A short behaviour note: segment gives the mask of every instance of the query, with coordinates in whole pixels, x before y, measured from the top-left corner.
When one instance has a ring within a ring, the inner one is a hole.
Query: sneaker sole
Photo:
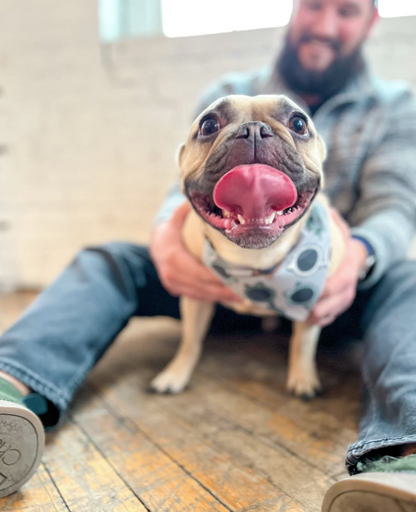
[[[336,483],[328,490],[325,496],[322,507],[322,512],[416,512],[416,474],[408,473],[366,473],[347,478]]]
[[[44,448],[44,441],[45,437],[43,425],[38,417],[31,411],[23,406],[6,401],[0,400],[0,497],[4,497],[10,495],[26,483],[33,475],[36,471],[40,463]]]

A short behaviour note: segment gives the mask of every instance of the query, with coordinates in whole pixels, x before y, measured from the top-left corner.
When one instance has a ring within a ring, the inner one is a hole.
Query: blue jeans
[[[48,399],[61,413],[65,412],[74,393],[89,371],[133,316],[167,316],[179,318],[178,299],[171,296],[161,285],[147,248],[126,243],[114,243],[83,250],[57,280],[39,296],[23,315],[0,339],[0,369],[13,375],[35,391]],[[322,335],[338,338],[345,335],[363,339],[365,346],[363,365],[364,399],[359,438],[348,450],[347,465],[352,473],[356,464],[365,454],[408,443],[416,443],[416,262],[407,261],[395,264],[373,288],[359,292],[351,308],[323,331]],[[222,325],[241,324],[242,318],[219,306],[213,322],[213,329],[221,329]],[[248,326],[259,319],[246,319]]]

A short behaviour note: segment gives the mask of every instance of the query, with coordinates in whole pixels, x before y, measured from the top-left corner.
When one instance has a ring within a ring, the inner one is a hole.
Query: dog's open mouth
[[[267,165],[261,164],[240,165],[226,173],[217,183],[211,196],[202,194],[195,191],[190,192],[190,200],[197,211],[205,221],[215,228],[224,232],[227,237],[236,241],[256,233],[256,239],[259,235],[275,239],[289,226],[302,216],[316,193],[316,189],[304,192],[298,194],[295,186],[291,179],[284,173]]]

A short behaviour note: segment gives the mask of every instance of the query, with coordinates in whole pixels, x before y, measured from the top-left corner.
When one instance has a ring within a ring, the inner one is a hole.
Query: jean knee
[[[396,310],[396,307],[416,303],[416,261],[406,261],[397,262],[397,263],[391,266],[381,279],[375,286],[372,296],[362,320],[364,326],[368,325],[375,315],[381,312],[385,317],[391,309]]]

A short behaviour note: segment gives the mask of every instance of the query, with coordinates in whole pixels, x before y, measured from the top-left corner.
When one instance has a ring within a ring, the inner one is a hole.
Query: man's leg
[[[67,407],[75,391],[91,368],[133,315],[149,316],[158,315],[179,316],[178,300],[167,293],[161,285],[146,248],[124,243],[113,243],[105,246],[87,249],[81,252],[57,280],[47,288],[15,324],[0,337],[0,434],[0,497],[9,495],[29,480],[39,465],[44,443],[44,426],[54,426]]]
[[[370,453],[387,451],[398,454],[404,445],[416,443],[416,261],[397,263],[372,290],[361,319],[362,328],[364,335],[364,358],[363,363],[364,401],[358,441],[351,446],[348,452],[347,462],[350,472],[357,472],[356,464]]]
[[[329,490],[324,502],[323,510],[333,512],[352,510],[416,511],[416,455],[397,460],[394,458],[415,453],[416,440],[416,261],[400,262],[392,267],[377,285],[370,290],[358,293],[356,301],[350,310],[338,320],[340,324],[345,324],[346,319],[355,324],[351,326],[362,332],[364,341],[363,380],[364,385],[362,418],[360,423],[359,438],[348,450],[347,463],[350,474],[364,473],[338,483]]]
[[[15,324],[0,337],[0,369],[11,375],[55,405],[60,412],[65,411],[74,393],[87,374],[133,315],[146,316],[163,315],[179,318],[178,299],[173,297],[162,287],[146,247],[123,243],[112,243],[101,247],[94,247],[83,250],[53,284],[44,291]]]

